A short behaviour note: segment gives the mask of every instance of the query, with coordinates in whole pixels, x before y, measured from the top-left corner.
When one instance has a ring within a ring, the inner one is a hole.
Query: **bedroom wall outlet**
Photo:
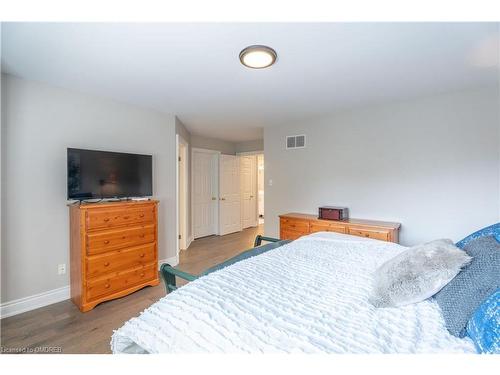
[[[62,275],[66,274],[66,264],[59,264],[58,267],[58,275]]]

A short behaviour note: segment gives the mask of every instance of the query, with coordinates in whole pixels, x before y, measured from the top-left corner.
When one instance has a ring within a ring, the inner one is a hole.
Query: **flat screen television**
[[[87,199],[119,198],[142,197],[152,196],[152,155],[146,155],[101,151],[67,148],[67,191],[68,199],[82,200]]]

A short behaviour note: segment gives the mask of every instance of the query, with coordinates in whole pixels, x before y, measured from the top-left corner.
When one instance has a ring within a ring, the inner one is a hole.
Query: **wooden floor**
[[[124,322],[137,315],[166,294],[164,288],[161,284],[155,287],[147,287],[137,292],[123,298],[103,303],[87,313],[82,313],[68,300],[1,320],[1,345],[4,353],[6,348],[28,348],[53,347],[60,348],[61,353],[110,353],[110,340],[113,330],[120,328]],[[191,273],[198,273],[235,255],[253,246],[253,242],[257,234],[262,234],[263,228],[261,224],[259,227],[247,229],[241,232],[220,237],[215,236],[199,239],[193,242],[187,251],[181,251],[179,268]]]

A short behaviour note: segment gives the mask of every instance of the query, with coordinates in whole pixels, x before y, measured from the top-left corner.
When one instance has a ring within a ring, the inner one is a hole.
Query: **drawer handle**
[[[105,240],[104,243],[105,244],[109,244],[110,241],[109,240]]]
[[[110,288],[110,284],[105,284],[105,288],[107,289]]]
[[[142,218],[144,217],[144,214],[140,214],[139,217]]]
[[[107,267],[111,264],[109,262],[105,262],[104,265],[106,267]]]
[[[369,237],[369,234],[366,234],[363,236],[368,237]]]
[[[127,220],[129,219],[129,216],[124,216],[124,219]]]
[[[143,277],[145,276],[145,273],[143,272],[141,272],[140,276]]]
[[[144,238],[145,236],[144,232],[143,234],[140,234],[139,236],[140,238]]]
[[[140,258],[144,258],[145,257],[145,253],[142,253],[140,256]]]
[[[104,221],[104,222],[108,222],[110,219],[109,218],[105,218]]]
[[[126,239],[126,236],[122,236],[122,239]]]

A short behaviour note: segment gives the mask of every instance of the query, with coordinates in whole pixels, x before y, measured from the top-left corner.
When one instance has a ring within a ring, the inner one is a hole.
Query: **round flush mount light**
[[[277,56],[275,50],[267,46],[259,45],[254,45],[247,47],[240,52],[239,57],[242,64],[249,68],[257,69],[261,69],[269,67],[276,62]]]

